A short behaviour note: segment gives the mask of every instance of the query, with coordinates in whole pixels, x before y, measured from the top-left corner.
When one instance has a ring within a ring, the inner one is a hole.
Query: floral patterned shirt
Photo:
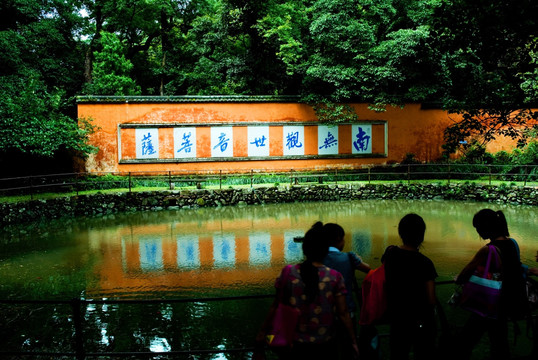
[[[304,343],[322,343],[330,340],[333,335],[333,327],[336,314],[336,297],[343,296],[347,293],[343,277],[340,273],[325,266],[318,266],[319,282],[319,294],[312,303],[306,302],[305,285],[301,278],[300,264],[295,265],[287,265],[289,273],[288,277],[283,279],[284,268],[276,282],[275,286],[278,292],[284,292],[284,296],[288,299],[289,304],[299,309],[300,313],[297,330],[296,341]]]

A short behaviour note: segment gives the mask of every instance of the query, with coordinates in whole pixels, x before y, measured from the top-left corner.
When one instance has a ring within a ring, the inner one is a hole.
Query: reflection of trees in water
[[[85,351],[148,351],[152,349],[156,351],[170,351],[214,349],[224,348],[228,349],[250,347],[253,336],[262,322],[271,299],[249,299],[245,300],[210,301],[206,302],[200,301],[183,303],[141,304],[137,303],[131,304],[97,305],[86,311],[85,333],[89,335]],[[215,358],[207,354],[196,358],[205,359]]]
[[[71,316],[72,312],[69,304],[0,304],[0,337],[2,340],[2,351],[40,351],[47,352],[74,351],[72,341],[74,330]]]
[[[271,299],[248,299],[240,300],[176,303],[127,303],[111,304],[95,303],[82,306],[84,348],[84,352],[134,352],[218,349],[223,348],[228,349],[250,347],[253,337],[266,314]],[[0,327],[0,334],[3,346],[1,351],[74,352],[74,326],[70,304],[0,304],[0,320],[5,326]],[[197,359],[212,359],[215,355],[200,355]],[[233,358],[247,358],[246,355]]]
[[[195,220],[201,223],[209,221],[243,219],[247,218],[260,219],[264,218],[277,220],[285,218],[298,218],[302,217],[315,218],[315,214],[325,218],[327,213],[341,215],[349,214],[360,215],[368,215],[374,213],[380,216],[399,216],[412,211],[458,217],[464,216],[471,218],[473,214],[482,208],[490,208],[504,211],[508,219],[526,221],[535,216],[536,211],[534,207],[524,206],[516,206],[505,203],[481,203],[454,201],[385,200],[359,200],[355,201],[309,202],[240,206],[230,206],[172,210],[150,211],[131,213],[114,214],[93,218],[85,218],[65,219],[29,224],[22,226],[7,226],[0,232],[2,240],[10,236],[12,240],[29,238],[25,234],[34,231],[38,234],[45,231],[49,232],[60,229],[64,232],[70,232],[93,227],[105,227],[123,225],[141,225],[169,223]]]
[[[393,230],[402,216],[410,212],[415,212],[424,216],[429,230],[436,228],[440,236],[467,236],[474,231],[471,224],[473,214],[482,208],[500,209],[505,212],[511,230],[516,234],[518,229],[533,226],[536,216],[536,207],[516,206],[508,204],[480,203],[448,201],[366,200],[351,201],[313,202],[206,208],[153,211],[107,215],[99,218],[85,218],[54,220],[49,223],[40,223],[21,226],[11,226],[0,231],[0,241],[5,247],[4,254],[30,249],[38,251],[67,245],[72,239],[63,234],[82,233],[87,230],[131,226],[190,223],[197,224],[202,231],[206,223],[229,222],[251,220],[253,229],[268,220],[278,223],[285,220],[298,231],[306,231],[312,223],[318,220],[326,222],[341,222],[348,217],[353,217],[353,221],[346,224],[348,233],[359,232],[361,227],[368,230],[374,224],[388,228],[390,237],[395,235]]]

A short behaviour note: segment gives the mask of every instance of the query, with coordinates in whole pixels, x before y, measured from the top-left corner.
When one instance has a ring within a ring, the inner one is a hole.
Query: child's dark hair
[[[504,236],[509,237],[509,233],[508,228],[506,217],[502,211],[496,211],[489,209],[482,209],[474,215],[473,220],[473,225],[476,229],[480,236],[485,239],[493,239],[500,236]]]
[[[345,236],[345,232],[343,228],[339,225],[335,223],[326,223],[323,227],[323,236],[327,239],[329,246],[331,246],[336,247],[344,236]]]
[[[421,245],[424,240],[424,236],[426,228],[425,223],[421,216],[411,213],[404,216],[400,221],[398,227],[398,232],[404,244],[417,248]]]
[[[305,293],[308,301],[312,302],[319,293],[319,276],[317,267],[312,264],[312,262],[322,262],[328,252],[328,242],[327,238],[323,236],[323,223],[318,221],[307,231],[302,241],[302,249],[306,259],[301,265],[301,277],[305,285]]]

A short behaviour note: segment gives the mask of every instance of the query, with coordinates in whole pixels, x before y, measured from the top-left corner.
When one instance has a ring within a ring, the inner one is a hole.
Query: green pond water
[[[346,251],[355,251],[373,267],[379,266],[381,256],[388,245],[399,244],[397,225],[400,218],[408,212],[418,213],[425,219],[427,230],[422,252],[432,259],[442,280],[451,280],[483,244],[472,226],[472,215],[484,207],[504,210],[511,234],[519,243],[523,262],[535,267],[534,256],[538,248],[537,226],[538,208],[504,205],[440,201],[352,201],[346,202],[301,203],[254,206],[171,210],[114,215],[98,218],[65,219],[0,229],[0,299],[171,299],[270,294],[275,279],[284,264],[301,262],[301,246],[292,240],[301,235],[316,221],[340,223],[346,231]],[[267,310],[270,299],[150,304],[91,304],[83,309],[86,351],[166,351],[184,349],[215,349],[248,346]],[[24,351],[70,349],[73,324],[68,305],[2,304],[2,335],[9,349]],[[453,288],[449,285],[437,288],[441,298],[448,297]],[[227,358],[222,355],[205,355],[207,359]]]

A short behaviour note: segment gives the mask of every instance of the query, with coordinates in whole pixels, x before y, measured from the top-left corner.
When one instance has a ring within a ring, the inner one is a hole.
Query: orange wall
[[[306,126],[319,124],[312,108],[306,104],[296,103],[78,103],[79,117],[91,117],[99,129],[91,138],[91,143],[99,147],[99,152],[90,156],[86,161],[85,170],[89,172],[104,171],[108,172],[149,171],[211,171],[225,170],[234,171],[269,170],[350,168],[362,165],[400,162],[407,153],[414,153],[417,159],[424,161],[433,161],[439,158],[442,151],[443,131],[452,121],[445,111],[434,109],[422,109],[420,104],[408,104],[404,108],[390,107],[384,112],[369,111],[367,104],[353,104],[360,122],[385,121],[389,149],[385,155],[385,126],[372,126],[373,152],[384,155],[341,158],[278,159],[239,161],[172,162],[150,163],[120,163],[118,148],[120,124],[153,124],[157,127],[175,125],[202,125],[212,124],[224,126],[258,124],[277,125],[299,123],[305,124],[305,137],[317,137],[317,128]],[[197,156],[210,156],[210,127],[197,127]],[[121,128],[121,148],[122,160],[134,154],[134,128]],[[172,148],[172,128],[159,127],[160,159],[173,158],[166,150]],[[240,140],[246,137],[246,127],[234,127],[234,156],[246,156],[246,148]],[[270,145],[270,156],[282,155],[282,142],[272,141]],[[270,125],[270,138],[282,138],[282,127]],[[339,140],[350,139],[350,132],[342,124],[339,129]],[[340,141],[339,153],[351,153],[349,141]],[[305,155],[314,154],[316,149],[311,146],[305,148]]]

